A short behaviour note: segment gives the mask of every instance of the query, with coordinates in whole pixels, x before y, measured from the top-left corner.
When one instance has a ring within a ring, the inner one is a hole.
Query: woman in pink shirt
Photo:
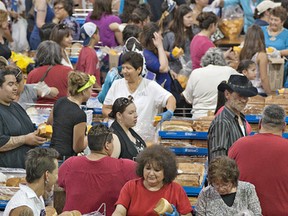
[[[204,56],[204,55],[208,49],[215,46],[211,40],[210,41],[210,36],[215,32],[217,27],[218,17],[212,12],[201,12],[197,17],[197,21],[199,22],[199,26],[201,30],[192,40],[190,44],[190,54],[192,62],[192,69],[200,68],[201,66],[200,64],[202,56]]]

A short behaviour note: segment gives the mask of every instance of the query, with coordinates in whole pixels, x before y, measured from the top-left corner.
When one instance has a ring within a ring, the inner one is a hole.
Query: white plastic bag
[[[10,44],[10,47],[12,51],[19,52],[27,51],[31,48],[29,48],[29,44],[27,40],[27,26],[28,26],[27,22],[24,18],[20,17],[19,17],[17,21],[13,21],[11,28],[12,32],[12,37],[14,42]]]

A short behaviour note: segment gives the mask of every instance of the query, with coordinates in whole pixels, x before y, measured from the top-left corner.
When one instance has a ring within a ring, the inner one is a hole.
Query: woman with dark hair
[[[135,8],[130,16],[129,22],[139,26],[139,27],[143,28],[143,26],[150,22],[150,19],[151,13],[149,5],[147,3],[145,4],[141,4],[136,6],[136,8]]]
[[[176,8],[172,22],[170,23],[169,30],[162,35],[164,35],[163,40],[163,46],[168,58],[169,62],[169,66],[171,70],[178,74],[182,68],[182,65],[179,59],[179,56],[173,56],[172,52],[175,47],[181,48],[184,52],[184,59],[187,63],[190,59],[190,51],[189,46],[191,41],[193,37],[192,29],[191,27],[193,23],[192,10],[188,5],[184,4]]]
[[[74,0],[55,0],[54,3],[55,19],[56,18],[58,22],[58,24],[63,24],[70,28],[72,32],[72,36],[73,40],[79,40],[80,34],[80,27],[78,23],[74,17],[72,16],[74,5]]]
[[[85,73],[77,71],[74,71],[69,74],[68,84],[68,88],[69,96],[60,98],[55,104],[51,112],[49,117],[48,122],[53,125],[53,131],[50,148],[51,147],[55,149],[61,154],[59,159],[64,160],[81,152],[87,147],[87,140],[85,139],[86,125],[86,120],[87,118],[85,112],[81,109],[80,105],[85,102],[91,97],[92,89],[93,85],[95,84],[96,78]]]
[[[133,25],[127,25],[124,30],[123,33],[123,37],[125,34],[126,41],[125,39],[125,44],[123,47],[123,54],[130,51],[136,51],[140,53],[142,52],[142,47],[139,41],[133,36],[128,38],[127,39],[128,35],[132,35],[135,33],[137,36],[137,29],[140,27]],[[117,66],[119,67],[114,67],[109,70],[106,77],[101,90],[98,95],[98,99],[100,103],[103,103],[107,94],[108,91],[115,80],[123,78],[122,72],[122,66]],[[129,27],[132,31],[131,31],[129,32],[125,30]],[[122,55],[119,56],[119,60],[121,63],[121,57]],[[136,27],[136,29],[134,28],[132,27]],[[135,29],[136,31],[132,30]]]
[[[142,32],[140,36],[140,41],[142,45],[144,48],[144,55],[146,62],[146,66],[148,70],[156,74],[156,81],[158,84],[163,86],[166,90],[170,91],[171,89],[171,79],[169,74],[169,68],[168,61],[163,45],[163,39],[161,35],[160,29],[156,23],[151,22],[144,26]]]
[[[202,66],[200,64],[202,56],[205,54],[208,49],[215,46],[211,40],[210,39],[211,35],[216,31],[217,27],[218,17],[212,12],[201,12],[197,18],[198,23],[199,21],[199,26],[201,30],[197,35],[195,35],[190,44],[190,54],[192,62],[192,66],[193,70]]]
[[[118,16],[112,15],[112,10],[111,3],[112,5],[112,0],[95,0],[93,6],[93,11],[88,14],[86,19],[85,22],[93,22],[99,28],[99,32],[101,40],[103,46],[114,47],[118,45],[119,44],[123,44],[122,36],[121,32],[116,32],[114,33],[109,27],[110,24],[115,22],[120,24],[121,22],[120,18]]]
[[[253,80],[251,80],[253,86],[257,88],[259,94],[266,96],[270,94],[271,94],[271,90],[270,86],[269,79],[267,72],[268,62],[268,57],[266,53],[264,35],[262,31],[260,26],[256,25],[253,25],[248,28],[245,38],[244,44],[239,56],[240,60],[241,61],[246,59],[254,61],[256,65],[256,78]]]
[[[130,19],[130,17],[133,11],[137,6],[138,4],[139,6],[139,0],[123,0],[120,4],[120,8],[122,8],[122,7],[121,3],[123,2],[124,3],[123,6],[123,11],[124,12],[120,13],[120,18],[122,23],[128,23]]]
[[[134,98],[134,102],[137,110],[138,118],[137,124],[134,128],[137,133],[141,135],[142,138],[144,138],[143,134],[147,134],[148,131],[154,131],[155,129],[152,124],[154,117],[158,112],[160,108],[166,107],[167,111],[158,115],[162,115],[162,120],[170,120],[176,107],[176,101],[172,94],[167,91],[155,82],[142,77],[143,65],[143,57],[140,53],[134,52],[128,52],[123,55],[121,59],[122,63],[122,74],[125,79],[119,79],[114,81],[106,96],[103,106],[102,111],[105,116],[108,116],[112,109],[112,106],[116,99],[122,97],[127,97],[130,95]]]
[[[61,64],[72,68],[70,69],[73,69],[73,66],[65,49],[71,46],[72,42],[72,31],[69,27],[64,24],[57,24],[52,30],[50,36],[50,40],[54,41],[59,44],[61,48],[61,52],[62,56]]]
[[[114,141],[114,146],[113,157],[120,158],[127,158],[133,160],[137,156],[139,152],[143,151],[146,146],[144,141],[132,128],[136,125],[137,121],[137,117],[136,107],[133,102],[133,98],[128,96],[128,98],[122,97],[116,99],[112,106],[112,110],[109,114],[109,117],[115,119],[111,126],[111,128],[118,138],[119,139]]]
[[[68,75],[72,68],[62,65],[61,62],[62,58],[60,46],[56,42],[49,40],[40,43],[37,50],[35,59],[38,67],[32,70],[28,75],[27,80],[27,84],[31,84],[35,83],[35,84],[41,81],[45,81],[46,84],[50,87],[55,87],[59,90],[59,94],[54,98],[48,98],[44,97],[38,98],[37,103],[46,104],[54,104],[57,99],[61,97],[67,96],[68,80]]]
[[[238,180],[239,176],[239,171],[236,162],[226,156],[217,157],[212,160],[209,165],[208,172],[208,180],[210,185],[202,190],[199,195],[195,209],[197,213],[196,215],[202,216],[223,215],[253,215],[258,216],[262,215],[261,210],[260,203],[256,193],[255,187],[251,183],[240,181]]]
[[[113,216],[136,215],[148,215],[150,216],[159,215],[153,210],[157,203],[161,198],[165,198],[169,203],[173,205],[173,215],[182,215],[191,216],[192,208],[184,189],[177,183],[173,182],[173,181],[177,175],[177,166],[175,156],[169,149],[159,145],[153,145],[142,152],[136,157],[137,165],[136,172],[140,179],[131,180],[125,184],[120,193],[120,195],[116,204],[116,209],[112,215]],[[171,215],[167,213],[166,215]]]

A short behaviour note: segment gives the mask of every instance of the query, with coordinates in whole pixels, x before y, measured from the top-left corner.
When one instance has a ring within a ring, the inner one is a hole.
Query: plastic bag
[[[26,71],[27,66],[30,64],[32,64],[36,62],[31,58],[20,53],[12,52],[12,54],[10,58],[11,58],[13,62],[15,62],[18,67],[25,73]]]
[[[29,49],[29,44],[27,38],[27,28],[28,24],[25,18],[20,17],[15,21],[13,21],[11,28],[12,33],[12,37],[14,42],[10,44],[11,51],[12,50],[16,52],[28,51],[30,48]]]
[[[244,14],[242,9],[241,9],[239,5],[235,5],[237,6],[229,6],[224,8],[222,14],[222,19],[219,23],[219,28],[226,38],[231,39],[229,40],[237,39],[242,30],[244,22],[244,17],[243,19]]]

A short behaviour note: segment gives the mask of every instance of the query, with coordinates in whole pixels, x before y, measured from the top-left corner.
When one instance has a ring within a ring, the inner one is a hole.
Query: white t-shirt
[[[136,90],[133,94],[130,93],[127,85],[127,81],[124,79],[115,80],[112,85],[108,92],[104,102],[105,105],[112,105],[117,98],[122,97],[128,97],[130,94],[134,100],[133,100],[137,110],[138,117],[136,126],[134,128],[135,131],[141,135],[144,131],[148,129],[147,127],[153,127],[152,124],[155,115],[158,114],[158,109],[161,107],[165,107],[168,99],[172,94],[166,90],[157,83],[153,81],[143,78],[140,84]]]
[[[228,80],[231,74],[240,74],[235,70],[228,66],[223,66],[209,65],[202,68],[195,69],[190,75],[186,88],[183,93],[184,96],[187,101],[192,104],[192,112],[193,117],[191,118],[196,119],[200,117],[207,116],[207,112],[210,111],[214,112],[217,104],[217,97],[218,93],[217,86],[223,81]]]
[[[8,203],[3,214],[3,216],[9,216],[11,210],[21,206],[28,206],[33,212],[33,214],[38,216],[45,215],[45,206],[44,201],[42,196],[38,197],[34,191],[29,187],[26,185],[21,184],[19,185],[20,189],[11,199]]]

